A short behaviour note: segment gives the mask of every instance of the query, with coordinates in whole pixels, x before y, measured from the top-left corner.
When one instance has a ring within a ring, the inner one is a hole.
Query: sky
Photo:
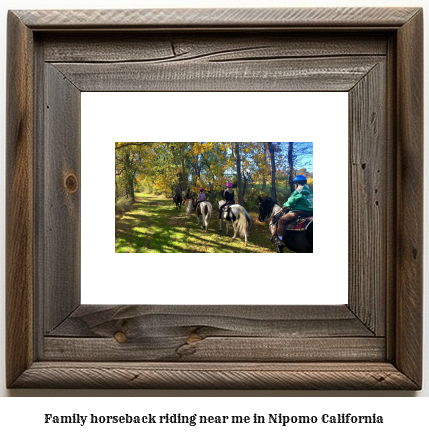
[[[301,145],[311,147],[311,153],[300,155],[298,158],[296,168],[298,169],[303,168],[303,167],[307,169],[307,171],[312,172],[313,170],[313,143],[311,142],[294,142],[294,145]],[[283,147],[287,147],[288,146],[288,142],[283,142],[281,143]]]

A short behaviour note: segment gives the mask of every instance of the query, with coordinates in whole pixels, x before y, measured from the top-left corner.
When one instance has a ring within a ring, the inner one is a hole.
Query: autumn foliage
[[[239,202],[244,203],[252,191],[264,192],[272,187],[272,174],[278,175],[273,184],[282,183],[286,189],[286,174],[300,171],[311,177],[305,168],[293,168],[296,162],[302,166],[302,159],[296,159],[292,167],[286,152],[292,144],[296,144],[295,157],[300,156],[299,144],[307,144],[305,150],[301,145],[301,157],[311,155],[312,163],[312,143],[224,142],[115,142],[115,200],[125,196],[133,201],[136,189],[159,194],[171,195],[179,184],[183,190],[189,188],[196,193],[200,188],[204,188],[208,195],[215,195],[223,190],[226,182],[231,182],[236,190]],[[274,160],[270,154],[270,149],[274,155]]]

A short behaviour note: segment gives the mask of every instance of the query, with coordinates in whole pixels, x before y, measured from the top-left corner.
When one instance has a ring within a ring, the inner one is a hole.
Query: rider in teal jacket
[[[313,211],[313,195],[308,186],[306,185],[303,186],[299,184],[297,188],[283,205],[283,206],[292,210],[308,211],[309,212]]]
[[[277,244],[280,247],[284,246],[283,238],[285,227],[287,223],[296,219],[301,216],[307,216],[312,214],[313,210],[313,195],[306,183],[307,183],[305,176],[299,175],[292,179],[296,186],[296,188],[283,206],[289,210],[286,214],[279,219],[277,227],[277,233],[273,238],[273,242]]]

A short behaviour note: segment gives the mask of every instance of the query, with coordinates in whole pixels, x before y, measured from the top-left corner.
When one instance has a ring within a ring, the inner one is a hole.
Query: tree
[[[288,179],[291,192],[295,191],[295,184],[293,183],[294,175],[294,144],[293,142],[289,142],[288,149],[288,160],[287,158],[289,168],[288,175]]]
[[[277,169],[281,170],[286,175],[287,183],[290,187],[292,193],[294,189],[294,183],[292,183],[293,178],[302,170],[307,174],[311,174],[313,162],[313,144],[310,142],[290,142],[286,143],[282,143],[278,148],[279,152],[277,154]],[[311,171],[307,171],[309,167]]]
[[[268,146],[267,142],[264,142],[263,145],[264,145],[262,159],[262,165],[260,165],[260,167],[262,170],[262,190],[265,191],[266,187],[266,174],[267,160],[268,150]]]
[[[145,147],[150,143],[136,142],[117,142],[115,145],[115,197],[116,199],[123,195],[135,202],[135,196],[134,189],[136,181],[136,175],[141,169],[143,162],[148,160],[143,158]]]
[[[240,148],[240,144],[239,142],[235,142],[235,151],[236,163],[237,179],[238,199],[238,203],[243,206],[244,202],[243,195],[242,176],[241,171],[241,161]]]
[[[175,143],[168,143],[171,150],[172,160],[172,164],[176,173],[176,177],[173,177],[172,184],[177,186],[178,183],[184,191],[186,188],[188,183],[190,163],[189,154],[190,148],[191,146],[189,142],[179,142]]]
[[[275,200],[276,202],[276,169],[275,154],[276,148],[275,143],[271,142],[268,142],[268,147],[270,155],[271,171],[271,198]]]
[[[305,164],[306,160],[312,164],[312,143],[243,142],[119,142],[115,144],[115,199],[126,195],[134,201],[134,192],[137,186],[148,188],[152,192],[171,195],[178,183],[184,189],[190,187],[195,192],[202,187],[209,194],[222,190],[227,182],[232,182],[237,189],[239,204],[244,205],[249,188],[255,182],[264,188],[268,186],[271,177],[271,198],[277,199],[278,184],[282,181],[284,176],[289,179],[289,184],[298,171],[307,171]]]

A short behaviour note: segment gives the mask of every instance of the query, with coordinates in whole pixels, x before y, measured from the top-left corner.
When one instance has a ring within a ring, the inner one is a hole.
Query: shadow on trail
[[[115,252],[169,253],[239,253],[274,252],[269,239],[264,243],[255,244],[252,240],[252,231],[248,242],[248,246],[244,248],[244,242],[238,236],[235,240],[231,241],[233,233],[231,227],[228,235],[219,232],[212,227],[218,228],[218,221],[216,211],[212,216],[207,234],[202,232],[202,223],[198,225],[194,211],[189,219],[184,214],[184,208],[179,213],[170,199],[150,196],[144,196],[140,194],[133,206],[132,210],[121,217],[116,217],[115,230]],[[265,233],[259,227],[260,233]]]

